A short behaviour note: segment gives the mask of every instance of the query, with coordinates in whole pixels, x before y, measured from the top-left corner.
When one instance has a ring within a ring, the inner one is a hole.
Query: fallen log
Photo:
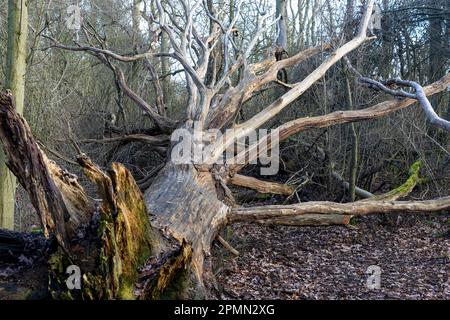
[[[436,212],[450,209],[450,197],[444,197],[435,200],[413,201],[394,201],[372,200],[367,200],[350,203],[320,202],[311,202],[289,205],[275,205],[258,207],[242,208],[233,208],[229,218],[232,223],[238,222],[259,221],[278,218],[290,218],[300,216],[307,214],[336,215],[344,215],[359,216],[376,213],[425,213]]]

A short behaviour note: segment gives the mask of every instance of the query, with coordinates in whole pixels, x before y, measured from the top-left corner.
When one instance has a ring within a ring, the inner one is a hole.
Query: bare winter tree
[[[8,92],[0,94],[0,136],[10,169],[18,178],[41,217],[44,232],[50,244],[47,249],[50,279],[50,290],[53,296],[90,299],[113,298],[157,299],[162,297],[199,298],[215,296],[215,283],[211,267],[211,244],[225,225],[241,221],[295,226],[310,225],[348,224],[351,217],[380,212],[434,212],[450,208],[450,197],[426,201],[398,201],[399,193],[346,204],[327,202],[309,202],[292,205],[243,208],[236,205],[228,185],[234,184],[266,192],[289,194],[288,186],[239,175],[240,170],[260,155],[269,151],[276,144],[271,134],[266,135],[243,150],[234,150],[235,144],[278,115],[325,75],[332,66],[371,39],[366,35],[374,0],[368,1],[356,36],[333,51],[331,43],[310,48],[278,61],[273,54],[261,61],[252,63],[251,56],[261,34],[278,20],[268,14],[262,14],[257,34],[242,48],[235,48],[234,30],[243,1],[235,1],[234,17],[231,21],[210,10],[206,1],[179,0],[178,6],[157,0],[150,2],[154,9],[143,13],[153,26],[155,42],[161,33],[167,37],[171,47],[168,52],[157,52],[152,44],[146,52],[133,55],[122,55],[92,44],[66,45],[47,35],[56,48],[87,53],[96,57],[114,73],[117,86],[152,119],[157,129],[155,136],[125,136],[121,139],[144,139],[150,144],[167,149],[168,161],[142,194],[129,171],[118,163],[105,172],[80,151],[78,162],[86,175],[97,187],[99,200],[89,196],[73,176],[48,159],[35,140],[26,122],[16,111],[12,95]],[[450,75],[446,75],[438,81],[425,87],[399,80],[377,85],[398,97],[361,110],[339,111],[320,116],[295,119],[275,128],[281,141],[301,131],[384,117],[419,102],[427,109],[431,120],[448,131],[447,122],[433,113],[426,97],[445,90],[450,84]],[[153,107],[130,88],[119,65],[143,60],[150,65],[152,58],[171,58],[183,67],[189,97],[183,121],[176,121],[168,117],[163,107]],[[286,92],[243,123],[236,124],[235,119],[244,104],[261,90],[277,82],[279,71],[293,67],[324,51],[328,52],[323,62],[300,82],[289,84]],[[16,255],[22,254],[30,238],[19,234],[0,232],[0,254],[11,251]],[[171,147],[167,147],[168,136],[178,137],[180,130],[191,133],[188,151],[204,150],[201,161],[187,153],[187,161],[180,164],[174,152],[185,140],[172,139]],[[67,265],[77,264],[83,272],[81,291],[68,291],[65,282]],[[205,35],[193,24],[201,12],[211,23],[210,33]],[[408,93],[390,88],[392,84],[413,86],[417,93]],[[224,133],[227,128],[234,129],[223,135],[217,134],[217,129]],[[213,54],[220,45],[223,54]],[[209,139],[197,138],[200,131]],[[224,160],[224,153],[232,156]],[[94,38],[86,33],[86,39]]]

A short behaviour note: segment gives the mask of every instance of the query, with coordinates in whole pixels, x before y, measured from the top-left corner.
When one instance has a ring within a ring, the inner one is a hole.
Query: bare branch
[[[237,256],[240,254],[239,251],[234,248],[223,238],[219,235],[218,234],[217,239],[222,245],[223,246],[234,255]]]
[[[59,43],[56,39],[47,35],[42,36],[52,41],[54,43],[48,48],[57,48],[70,51],[79,52],[91,52],[97,54],[101,54],[118,61],[127,63],[131,62],[135,62],[140,60],[147,59],[153,57],[169,57],[173,56],[169,53],[155,53],[150,51],[150,50],[144,53],[138,54],[131,56],[121,55],[109,50],[88,46],[70,46]]]
[[[294,88],[289,91],[278,99],[268,107],[245,122],[236,126],[235,134],[228,135],[226,139],[217,142],[212,149],[209,161],[215,162],[229,146],[238,138],[248,135],[248,133],[257,128],[272,118],[300,96],[317,81],[336,63],[346,55],[361,45],[366,41],[373,38],[368,38],[366,34],[367,27],[371,16],[374,0],[369,0],[366,11],[363,17],[359,33],[356,37],[339,48],[331,54],[329,58],[325,60],[322,64],[302,81],[294,85]]]
[[[267,218],[262,218],[252,217],[245,220],[232,220],[231,223],[236,223],[240,222],[249,221],[257,223],[263,225],[273,225],[296,226],[324,226],[341,225],[348,226],[352,217],[353,216],[348,215],[328,214],[304,214],[296,216],[287,216]]]
[[[286,123],[278,127],[280,142],[297,133],[314,128],[323,128],[339,124],[376,119],[383,117],[394,112],[405,108],[418,101],[414,99],[405,99],[403,100],[393,100],[382,102],[374,106],[365,109],[344,111],[337,111],[326,115],[307,118],[296,119]],[[247,163],[255,159],[248,156],[256,153],[253,151],[258,147],[259,153],[266,152],[270,147],[270,142],[269,137],[261,138],[257,145],[250,146],[247,150],[240,153],[228,161],[229,164],[240,163],[246,158]],[[446,89],[450,84],[450,74],[447,74],[438,81],[424,88],[424,95],[433,95]]]
[[[90,143],[105,144],[121,142],[142,142],[150,145],[159,146],[167,146],[170,140],[170,137],[165,135],[155,136],[151,136],[143,134],[132,134],[128,135],[110,138],[98,139],[84,139],[79,142],[86,143]]]
[[[259,180],[255,178],[236,174],[229,179],[229,183],[238,186],[252,189],[257,191],[260,193],[264,193],[277,194],[289,196],[294,193],[295,189],[288,185],[278,183]]]
[[[309,202],[291,205],[279,205],[244,208],[233,208],[229,218],[231,222],[260,221],[268,219],[287,217],[294,217],[307,214],[340,215],[360,216],[375,213],[386,213],[390,214],[397,213],[430,213],[450,209],[450,197],[444,197],[435,200],[415,201],[379,201],[373,200],[359,201],[351,203],[320,202]]]
[[[413,81],[398,79],[392,79],[381,82],[365,77],[354,68],[347,57],[345,57],[345,61],[349,69],[350,70],[357,75],[359,82],[373,89],[385,92],[396,97],[402,97],[416,99],[418,100],[427,117],[431,123],[447,131],[450,131],[450,122],[438,116],[427,98],[423,88],[421,85]],[[410,87],[415,90],[415,94],[399,89],[399,90],[389,88],[392,85],[396,85]]]
[[[415,95],[431,124],[437,126],[446,131],[450,132],[450,121],[444,119],[438,116],[438,115],[434,110],[422,86],[419,84],[413,81],[397,79],[393,79],[385,82],[388,84],[395,84],[403,86],[407,86],[412,88],[416,91]],[[385,91],[384,89],[381,90]]]
[[[277,80],[277,74],[281,69],[291,67],[297,65],[323,51],[331,48],[331,45],[327,44],[322,46],[318,46],[304,50],[287,59],[276,61],[273,57],[261,62],[249,65],[245,72],[244,77],[236,87],[228,89],[217,108],[214,109],[215,113],[208,122],[208,128],[221,128],[231,120],[239,110],[241,105],[249,100],[253,97],[253,93],[259,90],[266,85]],[[238,67],[236,65],[231,68]]]
[[[166,117],[162,116],[155,111],[147,102],[135,93],[132,89],[128,87],[122,70],[117,67],[113,67],[116,75],[116,79],[118,83],[126,95],[132,100],[146,113],[154,120],[156,124],[162,131],[167,132],[171,132],[176,126],[176,122]]]

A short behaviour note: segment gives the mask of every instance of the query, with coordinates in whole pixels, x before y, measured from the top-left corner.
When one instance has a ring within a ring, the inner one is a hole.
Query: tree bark
[[[289,196],[294,193],[295,189],[290,186],[283,184],[272,182],[262,181],[252,177],[243,176],[243,175],[236,174],[230,178],[229,182],[234,185],[251,189],[255,190],[261,193],[279,194]]]
[[[425,213],[446,210],[450,209],[450,197],[444,197],[436,200],[420,201],[390,201],[368,200],[351,203],[317,202],[310,202],[291,205],[278,205],[259,207],[233,209],[231,216],[231,222],[262,221],[277,219],[286,219],[300,217],[304,215],[322,215],[325,217],[328,215],[358,216],[376,213],[416,213],[420,212]]]
[[[187,271],[186,284],[190,284],[191,291],[184,292],[183,296],[198,298],[208,297],[208,289],[214,289],[214,281],[210,274],[211,260],[210,245],[220,231],[226,224],[229,207],[219,200],[217,188],[221,188],[210,172],[201,172],[191,165],[176,165],[169,163],[160,173],[151,186],[144,194],[145,201],[152,215],[151,222],[154,227],[165,231],[178,241],[190,243],[192,247],[192,254]]]
[[[11,90],[15,97],[16,101],[16,108],[19,113],[23,113],[24,103],[25,77],[26,68],[28,21],[27,0],[8,0],[8,39],[7,54],[6,77],[6,88]],[[6,157],[0,149],[0,227],[10,229],[14,229],[14,206],[15,200],[16,178],[8,169],[5,164]]]

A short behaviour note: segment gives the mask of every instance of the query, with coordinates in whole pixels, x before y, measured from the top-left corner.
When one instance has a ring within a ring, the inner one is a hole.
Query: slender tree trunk
[[[355,201],[356,194],[357,172],[358,165],[359,147],[359,140],[357,132],[355,123],[351,123],[350,127],[351,145],[351,155],[349,165],[349,184],[348,195],[351,202]],[[345,37],[347,41],[351,38],[351,28],[349,27],[353,16],[354,4],[354,0],[347,0],[346,13],[346,18],[347,24],[345,30]],[[345,72],[345,91],[347,103],[351,111],[354,107],[351,88],[349,76],[347,72]]]
[[[443,62],[445,61],[442,56],[445,56],[444,43],[443,39],[444,31],[444,21],[443,17],[438,16],[430,18],[429,23],[428,31],[429,41],[429,55],[428,82],[432,82],[441,77],[445,74],[445,70],[443,67]],[[435,4],[440,8],[442,5],[440,1]],[[444,10],[443,6],[442,8]]]
[[[137,44],[138,46],[140,32],[141,8],[140,8],[142,1],[143,0],[133,0],[132,15],[132,40],[133,48],[136,49]]]
[[[8,39],[7,54],[6,77],[6,88],[11,90],[15,98],[18,113],[23,113],[24,103],[25,77],[26,68],[27,46],[26,46],[28,27],[28,19],[27,4],[26,0],[8,0]],[[5,154],[0,150],[0,227],[10,229],[14,229],[14,206],[15,200],[16,178],[8,169],[5,164]]]
[[[430,18],[428,30],[429,44],[428,82],[432,82],[445,74],[445,69],[444,65],[445,59],[444,40],[444,21],[443,17],[438,16]],[[444,142],[445,135],[441,134],[437,129],[431,126],[428,130],[428,134],[441,142]],[[437,112],[439,113],[438,107],[441,100],[439,97],[435,96],[430,98],[430,103],[435,107]],[[440,1],[436,1],[436,6],[444,9],[443,3]]]
[[[353,122],[350,126],[351,146],[351,153],[349,165],[349,185],[348,194],[350,202],[354,202],[356,198],[357,171],[358,167],[359,149],[359,140],[358,135],[356,130],[356,126]],[[347,102],[350,108],[350,111],[354,109],[349,77],[346,74],[345,83],[345,87]]]
[[[381,76],[385,79],[389,79],[392,73],[393,63],[393,21],[391,12],[383,15],[382,22],[382,33],[381,37],[383,48],[383,54],[380,59]],[[390,0],[383,0],[383,10],[387,12],[390,8]]]
[[[162,86],[164,98],[164,103],[167,109],[170,110],[171,108],[171,100],[170,87],[171,77],[169,74],[171,70],[170,69],[170,62],[168,58],[166,57],[161,57],[161,72],[163,77],[162,82]],[[169,47],[168,38],[166,34],[162,32],[160,41],[161,43],[161,52],[167,52],[169,51]]]

